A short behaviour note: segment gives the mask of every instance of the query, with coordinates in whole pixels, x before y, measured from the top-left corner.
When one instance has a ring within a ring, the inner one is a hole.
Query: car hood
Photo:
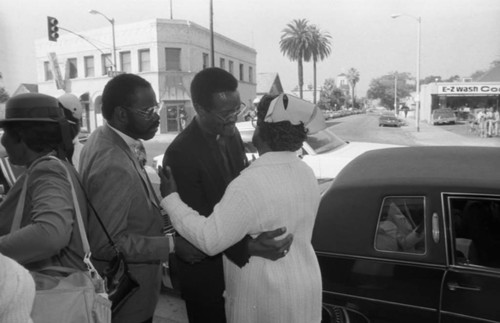
[[[367,151],[386,148],[397,147],[401,146],[396,145],[361,142],[351,142],[337,149],[317,155],[307,155],[303,156],[303,161],[311,167],[318,179],[334,179],[340,171],[353,159]]]

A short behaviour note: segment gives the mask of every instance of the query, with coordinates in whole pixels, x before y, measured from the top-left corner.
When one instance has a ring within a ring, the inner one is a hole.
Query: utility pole
[[[394,84],[395,82],[394,93],[394,103],[396,117],[398,115],[398,111],[397,98],[397,70],[395,73],[395,80]]]
[[[213,0],[210,0],[210,26],[211,44],[211,67],[215,67],[214,47],[214,39],[213,20]]]

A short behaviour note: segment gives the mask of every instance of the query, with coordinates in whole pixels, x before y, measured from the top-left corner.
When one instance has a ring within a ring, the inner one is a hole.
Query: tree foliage
[[[311,53],[309,49],[310,39],[311,39],[307,19],[294,19],[291,23],[287,24],[286,28],[282,30],[282,33],[280,41],[280,51],[291,60],[298,62],[298,77],[300,98],[303,98],[303,61],[310,61],[311,57]]]
[[[410,93],[414,91],[414,85],[409,82],[412,78],[409,73],[391,73],[375,79],[371,81],[367,94],[368,99],[379,99],[381,104],[382,105],[387,108],[392,108],[394,104],[395,77],[397,77],[397,98],[401,99],[410,96]]]
[[[353,108],[355,105],[355,97],[354,92],[356,84],[359,82],[360,78],[360,76],[359,71],[354,68],[350,68],[347,72],[347,80],[348,80],[351,91],[351,103]]]
[[[335,80],[332,78],[330,78],[325,80],[320,92],[320,98],[318,104],[319,108],[325,110],[337,110],[345,104],[346,100],[345,93],[335,85]]]
[[[10,97],[8,93],[5,89],[4,87],[0,87],[0,103],[3,103],[7,101]]]
[[[310,50],[313,62],[313,83],[314,81],[313,89],[313,103],[316,104],[317,75],[317,62],[325,59],[329,56],[331,52],[330,41],[331,37],[328,32],[323,32],[316,26],[312,24],[309,28],[310,37],[309,50]]]

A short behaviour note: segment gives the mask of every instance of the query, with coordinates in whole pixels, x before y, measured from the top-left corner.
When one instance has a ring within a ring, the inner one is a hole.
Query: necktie
[[[141,167],[144,167],[147,161],[147,158],[145,148],[141,141],[139,139],[133,147],[134,154],[135,154],[138,160]]]
[[[216,139],[220,154],[222,158],[223,166],[224,170],[224,174],[226,178],[226,181],[231,181],[231,175],[232,173],[229,160],[227,153],[227,149],[225,140],[223,136],[218,136],[218,138]]]

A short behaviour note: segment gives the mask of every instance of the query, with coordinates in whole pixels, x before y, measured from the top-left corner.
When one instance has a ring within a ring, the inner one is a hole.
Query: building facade
[[[115,42],[116,62],[113,53],[112,27],[85,31],[76,33],[62,33],[57,42],[51,42],[46,39],[36,40],[36,61],[39,92],[57,96],[65,92],[74,94],[80,97],[85,107],[82,128],[91,131],[103,123],[101,111],[101,97],[103,88],[112,76],[122,72],[138,74],[150,82],[158,97],[161,120],[160,132],[179,131],[191,120],[195,113],[191,102],[189,90],[191,80],[198,71],[211,66],[210,30],[192,22],[184,20],[155,19],[115,26]],[[242,103],[252,102],[256,95],[256,53],[254,49],[214,32],[214,65],[232,73],[239,81],[239,89]]]

